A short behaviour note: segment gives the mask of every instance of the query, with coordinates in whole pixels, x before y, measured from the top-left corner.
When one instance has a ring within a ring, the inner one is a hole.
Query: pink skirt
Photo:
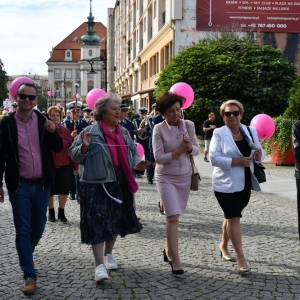
[[[160,194],[161,200],[164,206],[166,216],[181,215],[185,213],[190,191],[191,178],[191,174],[177,175],[163,174],[159,174],[155,174],[156,179],[156,183],[158,192]]]

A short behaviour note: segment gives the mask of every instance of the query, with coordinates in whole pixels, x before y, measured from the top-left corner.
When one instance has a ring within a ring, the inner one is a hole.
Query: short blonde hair
[[[47,113],[50,117],[50,113],[51,114],[54,112],[58,112],[60,116],[60,120],[62,120],[62,112],[60,108],[56,106],[52,106],[48,108],[47,111]]]
[[[239,107],[240,114],[243,115],[244,111],[244,107],[243,106],[239,101],[235,100],[228,100],[225,102],[223,102],[220,108],[220,114],[223,118],[224,116],[225,109],[228,105],[229,106],[235,105]]]

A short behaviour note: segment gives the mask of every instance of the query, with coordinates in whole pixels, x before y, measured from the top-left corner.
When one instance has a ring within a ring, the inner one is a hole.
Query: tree
[[[271,116],[277,116],[282,114],[288,105],[289,92],[296,75],[295,67],[284,57],[280,51],[269,46],[261,46],[249,36],[240,37],[232,32],[221,32],[201,40],[196,44],[179,53],[173,60],[161,73],[156,85],[155,97],[169,90],[171,86],[177,82],[185,82],[192,86],[195,94],[195,99],[192,106],[185,111],[185,117],[194,121],[198,132],[202,123],[206,119],[209,112],[215,112],[220,122],[219,109],[221,104],[228,99],[237,99],[244,105],[245,111],[243,122],[247,124],[256,114],[265,113]]]
[[[4,63],[3,65],[1,58],[0,61],[0,102],[2,106],[3,101],[8,98],[8,92],[9,92],[7,88],[8,77],[6,71],[4,69]]]
[[[294,79],[293,85],[290,91],[289,104],[288,108],[286,110],[283,115],[283,117],[297,120],[300,119],[300,76],[299,74],[295,80]]]

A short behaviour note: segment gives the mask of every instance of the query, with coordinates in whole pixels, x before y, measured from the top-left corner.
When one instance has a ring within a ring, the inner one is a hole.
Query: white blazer
[[[244,189],[245,179],[244,167],[239,166],[231,167],[233,157],[234,158],[238,158],[243,157],[242,153],[239,150],[233,138],[231,130],[226,125],[222,127],[214,130],[209,149],[209,156],[211,163],[214,168],[212,176],[212,187],[214,191],[226,193],[231,193],[241,191]],[[253,173],[254,169],[254,162],[252,161],[250,168],[252,174],[251,179],[252,185],[252,189],[256,191],[261,191],[259,183]],[[249,126],[256,146],[262,149],[262,157],[260,163],[264,157],[264,152],[258,138],[257,132],[255,128],[251,126]],[[252,141],[251,137],[245,125],[241,124],[240,127],[245,137],[248,142]],[[250,152],[252,157],[254,150]]]

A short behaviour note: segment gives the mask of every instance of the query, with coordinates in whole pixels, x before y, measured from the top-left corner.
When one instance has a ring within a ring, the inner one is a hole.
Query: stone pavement
[[[277,193],[276,190],[280,184],[285,185],[280,179],[289,181],[295,193],[292,167],[276,167],[266,163],[268,177],[274,179],[274,192],[253,193],[249,204],[243,213],[242,226],[244,251],[252,270],[251,275],[239,276],[235,263],[222,261],[218,249],[220,239],[223,216],[211,189],[210,169],[209,164],[203,162],[203,153],[196,160],[202,179],[199,191],[191,193],[186,213],[180,220],[179,246],[181,258],[186,273],[181,278],[172,276],[170,266],[163,262],[162,250],[164,246],[165,228],[165,219],[158,211],[158,198],[155,185],[149,185],[145,178],[139,179],[140,189],[136,197],[138,205],[137,213],[144,227],[141,233],[117,240],[114,255],[120,267],[117,271],[110,271],[110,280],[98,285],[94,281],[94,263],[91,248],[80,243],[79,222],[79,207],[76,201],[68,201],[65,214],[69,220],[68,224],[56,223],[47,223],[44,235],[36,249],[34,260],[38,272],[37,291],[33,296],[25,297],[21,291],[23,280],[18,264],[14,241],[14,230],[12,220],[11,208],[6,194],[5,203],[0,205],[0,234],[1,238],[0,249],[0,299],[110,299],[291,299],[300,299],[300,264],[299,257],[300,247],[297,228],[296,202],[294,196],[288,197]]]

